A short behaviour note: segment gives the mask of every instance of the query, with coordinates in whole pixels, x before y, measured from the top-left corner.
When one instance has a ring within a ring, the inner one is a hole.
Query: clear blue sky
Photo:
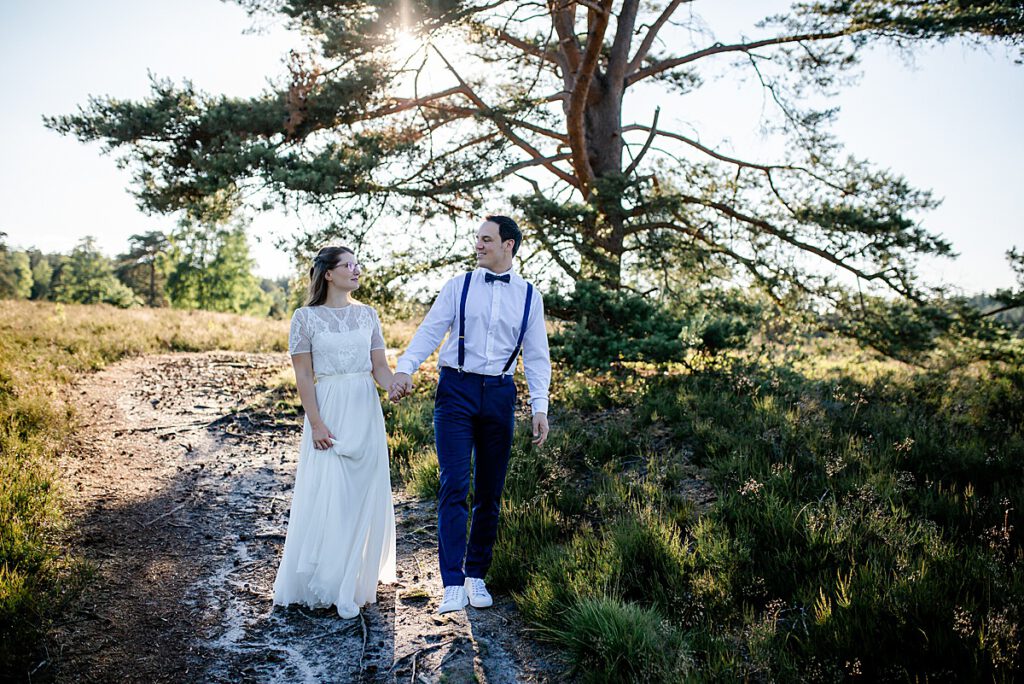
[[[253,23],[237,5],[216,0],[105,0],[98,2],[5,0],[0,6],[0,91],[5,95],[0,117],[5,149],[0,157],[0,228],[13,246],[66,252],[86,233],[96,236],[102,249],[111,255],[124,250],[129,234],[173,228],[172,218],[140,214],[127,190],[130,178],[94,145],[87,146],[43,128],[41,116],[72,112],[92,94],[137,99],[149,93],[148,72],[178,80],[189,78],[203,91],[241,96],[255,94],[283,72],[281,57],[300,40],[276,24],[255,35],[242,34]],[[1014,281],[1002,254],[1013,245],[1024,247],[1024,72],[1005,48],[978,49],[957,42],[916,50],[913,66],[889,50],[877,49],[865,56],[862,79],[835,99],[842,112],[834,131],[853,154],[906,175],[915,186],[932,189],[945,203],[922,219],[926,227],[950,240],[961,255],[956,261],[927,262],[922,270],[929,280],[950,282],[970,292],[1008,286]],[[718,81],[686,102],[686,121],[701,122],[702,141],[727,149],[748,150],[761,144],[749,92],[729,81]],[[303,229],[298,217],[273,212],[258,219],[253,230],[259,273],[270,276],[284,275],[292,270],[286,255],[272,247],[273,237],[288,237]],[[758,35],[746,21],[776,10],[781,3],[748,1],[717,3],[704,16],[717,31],[741,18],[750,35]],[[632,103],[626,117],[648,122],[656,103],[640,101]]]

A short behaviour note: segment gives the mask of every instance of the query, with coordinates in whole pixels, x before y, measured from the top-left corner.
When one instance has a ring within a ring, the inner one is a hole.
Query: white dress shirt
[[[478,268],[473,271],[465,309],[465,356],[463,371],[492,376],[499,376],[517,344],[525,306],[527,281],[510,270],[510,282],[485,283],[485,274],[492,272],[484,268]],[[412,339],[404,354],[397,360],[396,371],[412,375],[435,349],[447,333],[451,332],[440,351],[439,367],[458,368],[458,348],[459,310],[465,274],[460,274],[446,283]],[[551,369],[542,298],[534,287],[527,328],[523,342],[522,354],[533,414],[547,413]],[[517,364],[513,362],[507,373],[513,374]]]

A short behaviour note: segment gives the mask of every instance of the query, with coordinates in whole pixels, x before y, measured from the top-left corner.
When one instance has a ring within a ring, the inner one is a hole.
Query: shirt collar
[[[510,269],[502,273],[495,272],[490,269],[483,267],[477,267],[476,270],[477,271],[484,274],[490,273],[496,276],[501,276],[509,273],[513,277],[518,277],[515,271],[514,264]]]

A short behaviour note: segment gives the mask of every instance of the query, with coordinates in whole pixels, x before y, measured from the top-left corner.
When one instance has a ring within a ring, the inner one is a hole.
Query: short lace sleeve
[[[289,351],[290,355],[294,355],[306,353],[311,353],[311,334],[306,317],[306,308],[299,308],[294,312],[292,317],[289,338]]]
[[[379,317],[376,310],[371,308],[373,315],[373,326],[371,332],[371,338],[370,347],[371,351],[379,349],[385,349],[386,347],[383,337],[382,328]]]

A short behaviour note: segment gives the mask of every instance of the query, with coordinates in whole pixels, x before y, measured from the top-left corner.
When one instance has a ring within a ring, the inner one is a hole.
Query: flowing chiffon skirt
[[[385,427],[377,389],[369,372],[319,378],[315,389],[320,415],[337,440],[331,450],[314,450],[308,419],[304,424],[291,508],[283,554],[274,585],[274,603],[280,605],[299,603],[312,607],[335,606],[341,618],[354,618],[364,604],[376,602],[377,583],[396,581],[396,537]]]

